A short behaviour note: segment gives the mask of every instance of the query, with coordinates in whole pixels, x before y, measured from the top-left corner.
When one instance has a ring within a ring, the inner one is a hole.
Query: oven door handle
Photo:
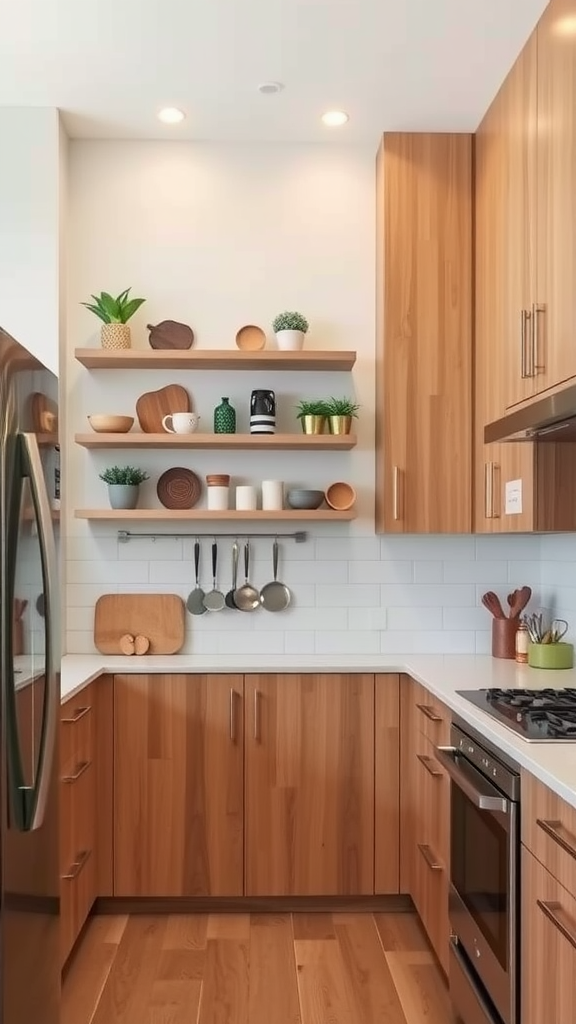
[[[471,801],[475,807],[482,811],[508,813],[508,801],[505,797],[480,791],[476,786],[467,776],[458,765],[456,758],[458,752],[457,748],[450,746],[436,747],[436,756],[454,782]]]

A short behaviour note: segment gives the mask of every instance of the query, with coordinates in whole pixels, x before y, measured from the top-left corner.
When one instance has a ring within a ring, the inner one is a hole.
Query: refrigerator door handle
[[[33,503],[35,509],[42,564],[45,604],[45,623],[46,635],[44,707],[41,739],[35,791],[25,829],[31,831],[39,829],[43,825],[51,777],[51,770],[54,757],[59,697],[57,690],[59,674],[56,666],[58,617],[57,602],[55,595],[55,585],[57,570],[56,554],[50,507],[36,435],[32,433],[20,433],[23,448],[24,462],[27,466]]]

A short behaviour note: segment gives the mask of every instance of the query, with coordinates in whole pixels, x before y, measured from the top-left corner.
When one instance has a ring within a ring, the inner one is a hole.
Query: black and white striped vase
[[[274,434],[276,429],[276,408],[275,395],[272,390],[253,390],[251,394],[250,411],[250,434]]]

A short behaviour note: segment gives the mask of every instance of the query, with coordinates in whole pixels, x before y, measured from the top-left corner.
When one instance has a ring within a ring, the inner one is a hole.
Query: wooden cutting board
[[[167,320],[155,325],[146,325],[149,332],[149,344],[154,349],[178,349],[182,350],[189,349],[192,345],[194,341],[194,335],[193,331],[189,326],[182,323],[171,320]]]
[[[108,594],[100,597],[96,603],[94,623],[94,644],[102,654],[123,654],[119,641],[126,634],[146,636],[150,641],[149,654],[176,654],[183,646],[185,634],[185,608],[183,600],[176,594]]]
[[[139,397],[136,403],[136,411],[141,430],[148,433],[163,433],[162,418],[171,413],[191,411],[190,397],[185,389],[179,385],[172,384],[155,391],[146,393]]]

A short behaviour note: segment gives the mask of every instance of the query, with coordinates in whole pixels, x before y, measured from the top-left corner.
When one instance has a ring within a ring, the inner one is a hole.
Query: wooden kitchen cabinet
[[[449,867],[450,859],[449,832],[450,786],[448,775],[435,757],[435,745],[449,743],[450,712],[414,680],[403,677],[401,685],[400,718],[401,722],[400,825],[400,890],[411,895],[443,971],[448,972],[448,941],[450,933],[448,915]]]
[[[383,674],[375,676],[375,739],[374,743],[375,765],[375,821],[374,892],[378,895],[399,893],[400,815],[400,676],[395,674]]]
[[[245,839],[245,891],[247,896],[365,895],[374,891],[374,676],[370,674],[276,674],[246,676]]]
[[[385,135],[377,159],[377,324],[376,525],[380,532],[433,533],[471,532],[472,285],[472,137],[462,134],[410,134],[390,133]]]
[[[241,896],[243,892],[243,683],[242,675],[115,675],[114,680],[115,757],[114,780],[114,896]]]

